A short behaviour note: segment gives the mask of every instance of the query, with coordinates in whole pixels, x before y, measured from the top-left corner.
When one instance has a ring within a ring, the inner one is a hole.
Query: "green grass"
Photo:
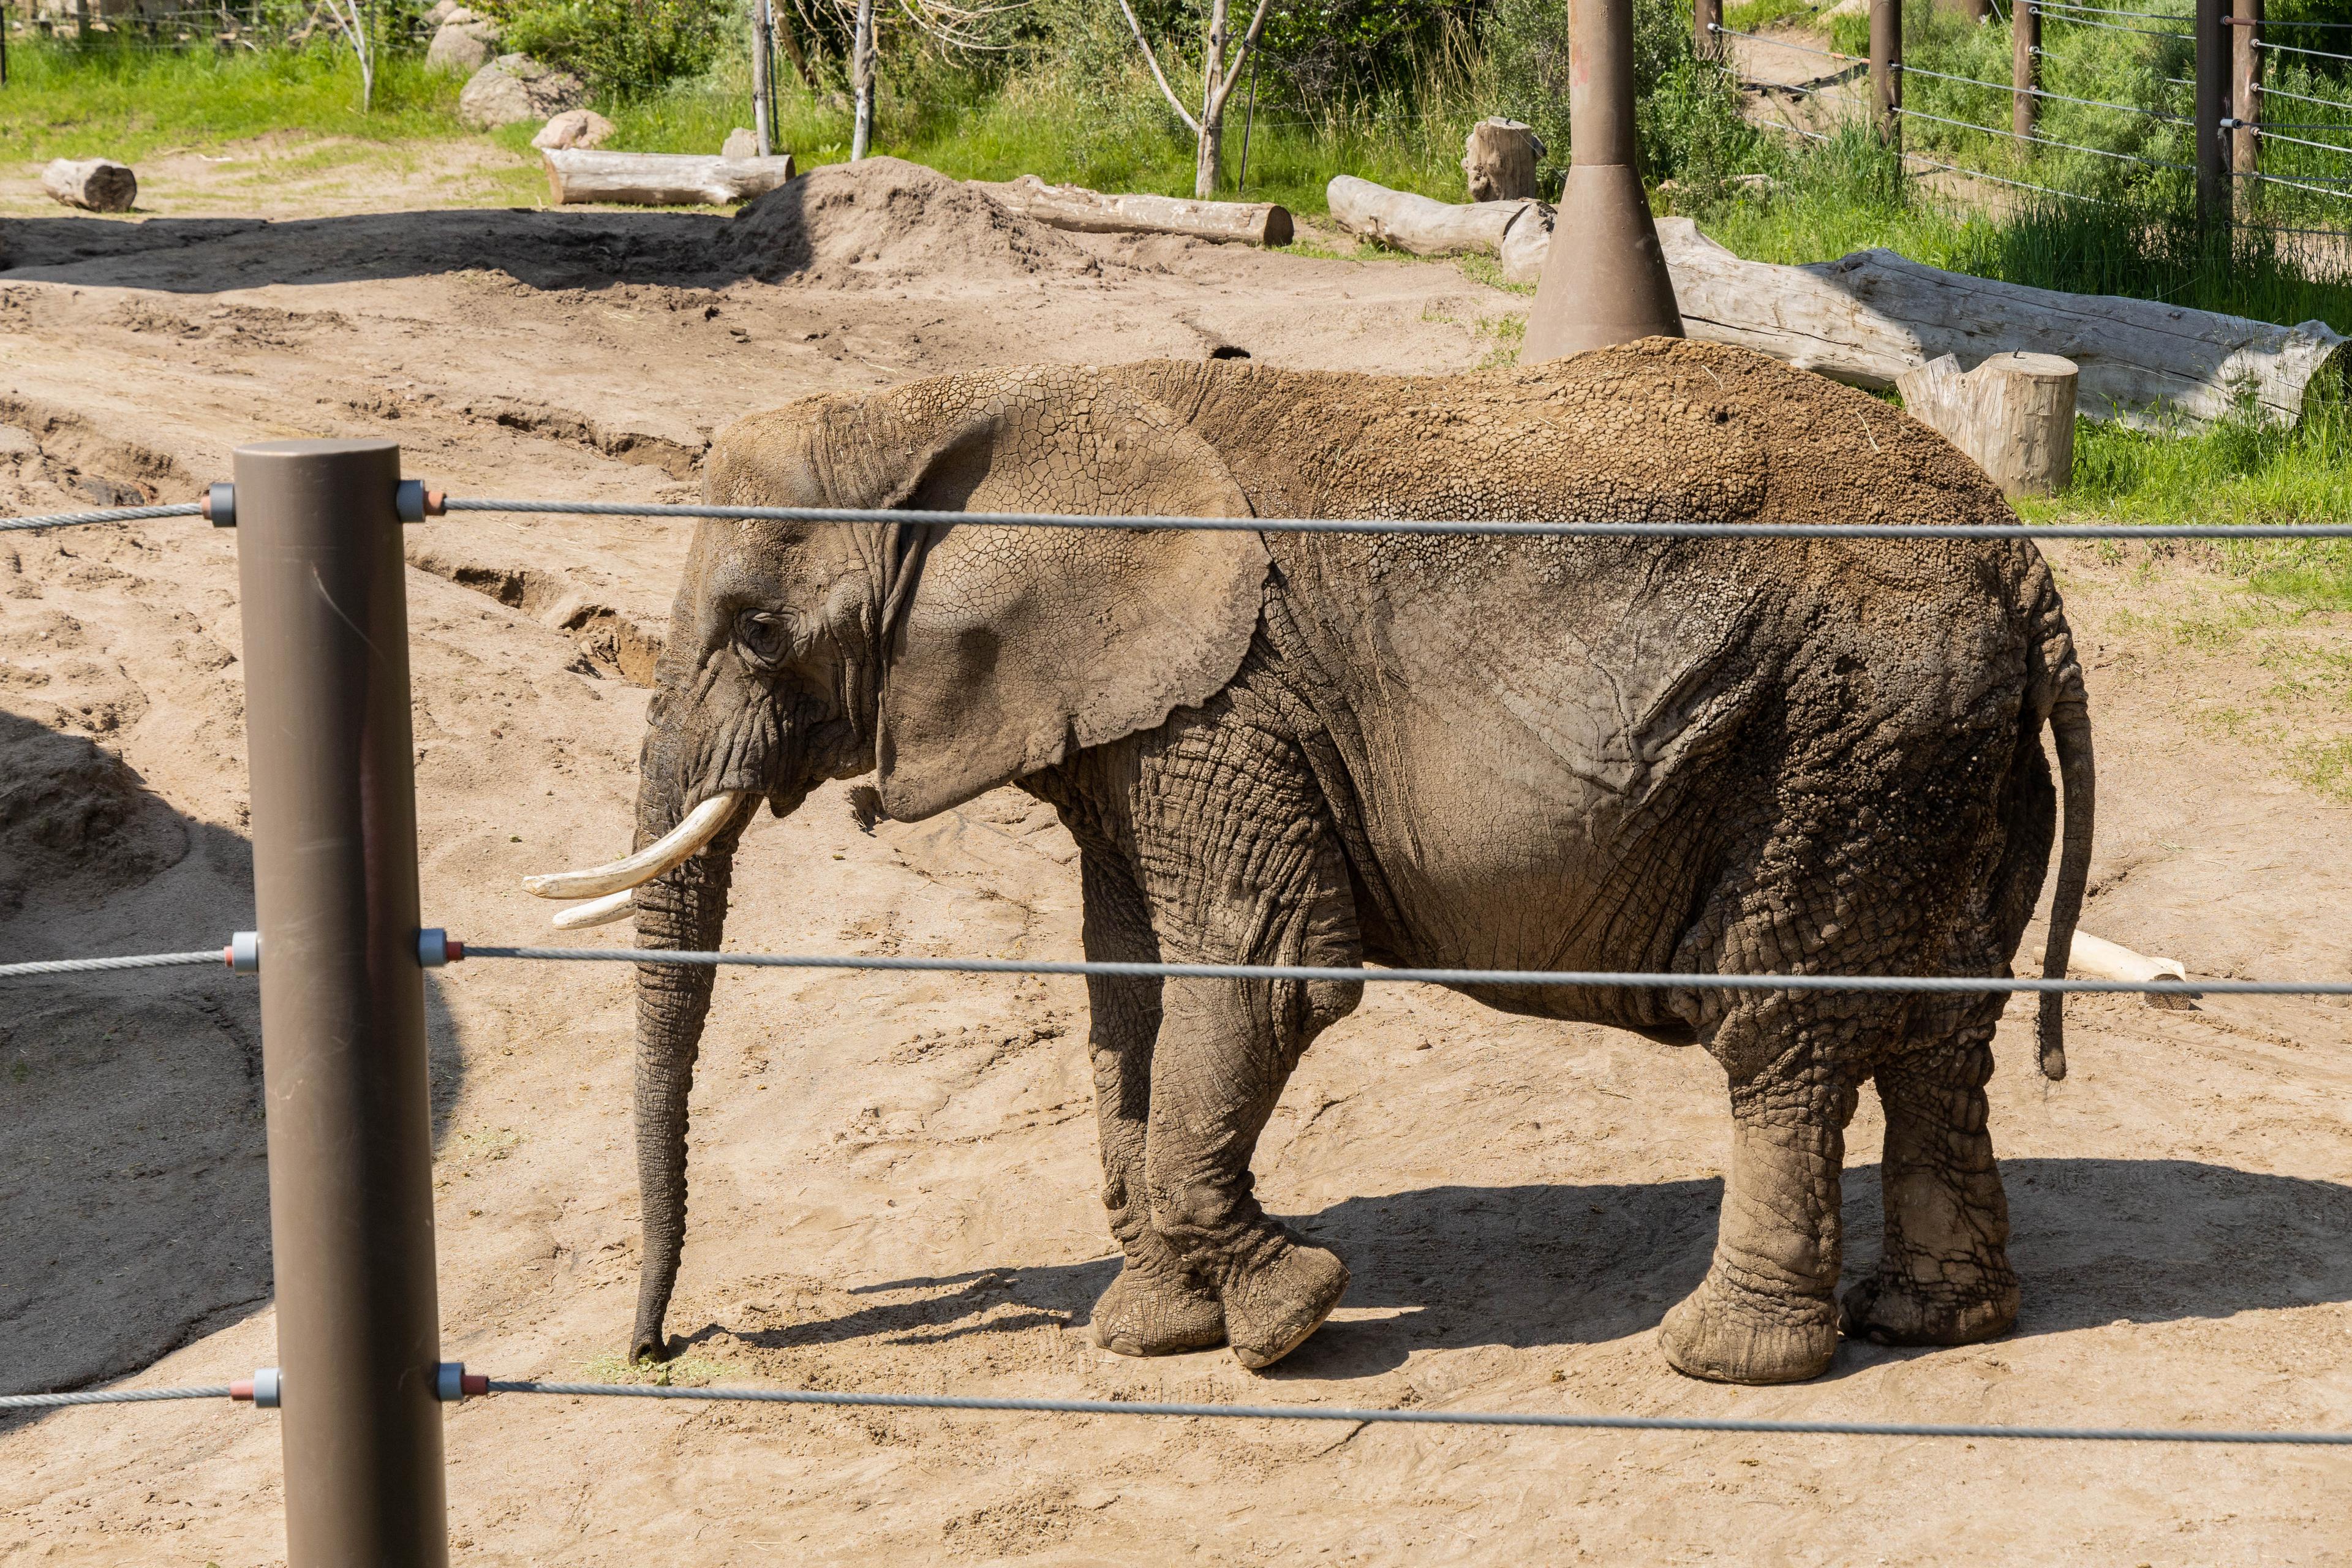
[[[1757,32],[1784,19],[1811,17],[1822,7],[1813,0],[1740,0],[1724,8],[1722,26],[1732,31]]]
[[[29,45],[19,40],[9,48],[9,85],[0,91],[0,147],[15,159],[106,156],[130,161],[165,146],[205,148],[280,133],[387,142],[467,134],[452,113],[460,82],[451,76],[425,72],[415,57],[386,58],[378,66],[372,112],[362,114],[359,68],[347,49],[320,44],[304,49],[216,54],[208,48],[176,51],[128,48],[98,42],[84,49],[63,44]]]

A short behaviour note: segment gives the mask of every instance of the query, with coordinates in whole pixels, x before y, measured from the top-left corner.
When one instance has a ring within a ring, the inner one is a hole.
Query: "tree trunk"
[[[1203,91],[1197,142],[1195,199],[1207,202],[1214,197],[1222,152],[1222,103],[1216,89],[1223,70],[1227,35],[1228,0],[1213,0],[1202,62]]]
[[[1217,241],[1277,246],[1290,244],[1295,229],[1290,213],[1279,205],[1265,203],[1207,202],[1146,195],[1106,195],[1073,185],[1049,185],[1034,174],[1004,184],[974,183],[999,205],[1016,215],[1059,228],[1096,233],[1169,233]]]
[[[572,149],[542,153],[554,205],[596,203],[656,206],[729,205],[748,201],[789,182],[797,173],[792,155],[740,159],[688,154],[633,153]]]
[[[136,202],[137,183],[134,172],[125,164],[103,158],[79,161],[58,159],[47,165],[40,179],[44,189],[54,199],[62,204],[97,212],[123,212],[131,209]]]
[[[859,0],[852,48],[851,74],[855,105],[850,162],[857,162],[866,156],[870,146],[874,114],[875,46],[872,0]]]
[[[2008,496],[2054,494],[2070,483],[2078,373],[2074,363],[2054,355],[2015,352],[1997,354],[1963,374],[1958,358],[1948,353],[1900,375],[1895,382],[1908,413],[1948,438],[1980,466]]]
[[[752,43],[751,53],[755,147],[756,156],[766,159],[773,151],[772,109],[773,100],[772,75],[773,47],[769,0],[752,0]]]

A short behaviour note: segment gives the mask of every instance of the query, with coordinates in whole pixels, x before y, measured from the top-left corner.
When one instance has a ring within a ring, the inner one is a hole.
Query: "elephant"
[[[915,822],[1010,782],[1053,806],[1078,846],[1085,957],[1098,961],[1717,974],[2007,975],[2058,846],[2045,974],[2063,974],[2088,868],[2095,788],[2084,679],[2051,568],[2032,542],[2014,538],[1590,537],[971,524],[929,520],[705,521],[694,536],[647,711],[631,858],[531,881],[545,897],[605,896],[572,921],[633,913],[640,949],[719,949],[738,838],[761,803],[788,815],[822,782],[853,780],[867,811]],[[1654,338],[1530,367],[1428,377],[1287,371],[1241,360],[1010,369],[807,398],[727,426],[706,458],[712,504],[1257,520],[2014,523],[1997,489],[1944,439],[1870,395],[1734,347]],[[1842,1333],[1912,1345],[1972,1343],[2010,1329],[2019,1304],[1985,1094],[2004,995],[1485,983],[1458,989],[1503,1013],[1608,1025],[1709,1051],[1726,1072],[1734,1139],[1709,1270],[1659,1325],[1664,1360],[1696,1378],[1768,1384],[1824,1373]],[[1302,1052],[1360,1000],[1357,980],[1087,977],[1091,1058],[1108,1223],[1124,1262],[1092,1312],[1098,1343],[1137,1356],[1228,1347],[1245,1368],[1277,1363],[1322,1324],[1350,1280],[1343,1260],[1268,1215],[1253,1194],[1253,1149]],[[684,1237],[688,1092],[714,970],[650,963],[638,966],[635,1127],[645,1246],[632,1356],[659,1358]],[[1840,1296],[1843,1138],[1865,1079],[1884,1103],[1885,1244],[1875,1269]],[[2042,1069],[2063,1076],[2061,997],[2045,993],[2037,1026]]]

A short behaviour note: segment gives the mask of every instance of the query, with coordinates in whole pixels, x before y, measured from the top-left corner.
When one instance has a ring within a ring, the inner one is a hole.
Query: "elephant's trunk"
[[[686,1218],[688,1102],[694,1067],[712,994],[716,970],[707,965],[643,964],[637,967],[638,1011],[635,1078],[635,1117],[643,1241],[639,1301],[630,1347],[630,1359],[667,1359],[664,1321],[679,1268]],[[734,851],[744,813],[700,852],[635,889],[637,944],[641,949],[712,951],[722,942]],[[639,841],[657,839],[667,828],[653,779],[641,787]]]

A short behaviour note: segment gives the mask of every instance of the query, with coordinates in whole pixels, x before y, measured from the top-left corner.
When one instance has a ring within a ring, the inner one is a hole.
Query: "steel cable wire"
[[[1901,154],[1905,159],[1916,161],[1934,169],[2076,201],[2105,205],[2114,205],[2101,198],[1999,175],[1969,167],[1943,163],[1906,150]]]
[[[1901,117],[1922,120],[2062,150],[2076,151],[2147,166],[2193,171],[2194,165],[2175,161],[2153,159],[2092,147],[2083,144],[2061,142],[2037,135],[2021,134],[2012,130],[1958,120],[1902,106],[1894,111]]]
[[[2315,105],[2338,109],[2352,114],[2352,100],[2315,96],[2268,86],[2258,85],[2256,91],[2263,97],[2278,97]],[[2176,85],[2194,85],[2187,82],[2175,82]]]
[[[1904,75],[1915,75],[2017,95],[2022,94],[2035,98],[2137,114],[2169,124],[2193,125],[2193,120],[2136,105],[2126,105],[2063,94],[2036,87],[2024,88],[1943,73],[1907,64],[1899,64],[1896,68]]]
[[[191,952],[18,963],[0,964],[0,980],[159,968],[208,965],[218,967],[226,965],[222,948]]]
[[[142,1404],[198,1399],[227,1399],[233,1396],[230,1385],[225,1384],[148,1389],[81,1391],[63,1393],[0,1395],[0,1411],[46,1409],[87,1405]]]
[[[2339,61],[2352,62],[2352,54],[2310,48],[2305,47],[2279,44],[2257,38],[2254,42],[2254,47],[2269,51],[2289,53]]]
[[[2352,522],[2304,524],[1948,524],[1811,523],[1804,524],[1257,518],[952,511],[928,510],[731,506],[719,504],[468,499],[446,500],[446,510],[567,515],[715,519],[721,521],[926,525],[948,527],[1024,527],[1152,531],[1176,529],[1205,531],[1454,536],[1743,539],[2163,539],[2352,538]]]
[[[2126,1427],[2070,1427],[1857,1421],[1806,1421],[1700,1416],[1643,1416],[1540,1412],[1495,1412],[1204,1404],[1142,1401],[883,1394],[787,1389],[716,1388],[648,1384],[610,1384],[490,1379],[488,1393],[808,1405],[1167,1417],[1328,1421],[1345,1423],[1822,1436],[2290,1446],[2352,1446],[2352,1433]]]
[[[1832,50],[1823,49],[1756,33],[1728,28],[1711,23],[1709,26],[1711,32],[1721,36],[1745,38],[1788,50],[1853,63],[1867,63],[1867,58]]]
[[[165,518],[203,515],[203,504],[192,502],[142,507],[104,509],[82,511],[0,519],[0,531],[133,521]]]
[[[2140,982],[1986,976],[1717,973],[1199,963],[884,955],[745,953],[670,949],[499,946],[466,943],[466,959],[603,963],[695,967],[736,967],[1134,978],[1263,980],[1425,984],[1447,986],[1522,986],[1899,994],[1964,994],[2352,995],[2352,981],[2285,982],[2211,980]]]

